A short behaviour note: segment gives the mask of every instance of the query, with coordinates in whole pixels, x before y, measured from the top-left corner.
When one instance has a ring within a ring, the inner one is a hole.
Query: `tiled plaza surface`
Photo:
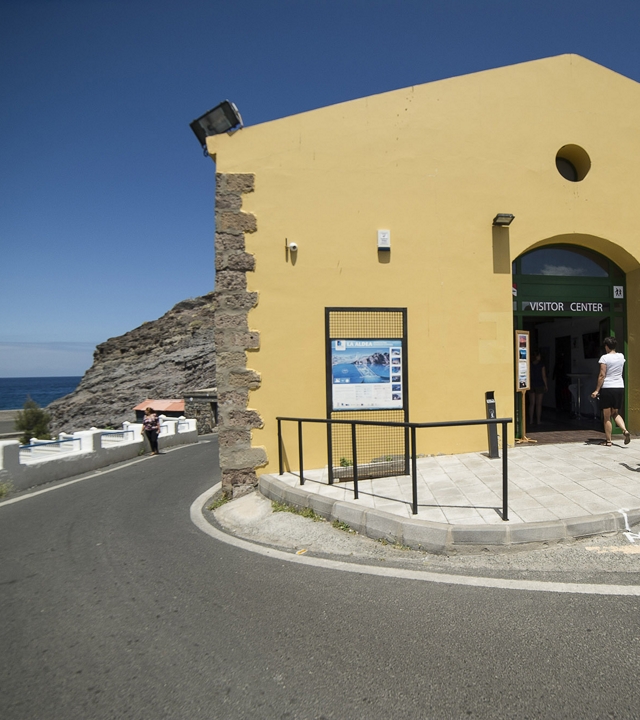
[[[623,510],[640,509],[640,439],[634,439],[626,447],[621,436],[615,437],[613,447],[600,446],[593,432],[580,442],[518,446],[508,449],[508,470],[509,486],[508,503],[510,524],[562,520]],[[483,525],[502,523],[502,459],[489,459],[486,452],[418,458],[418,515],[411,514],[412,484],[410,475],[359,481],[359,500],[354,500],[353,481],[337,482],[328,486],[326,469],[305,471],[305,491],[406,517],[448,524]],[[286,473],[275,476],[290,486],[299,486],[298,474]]]

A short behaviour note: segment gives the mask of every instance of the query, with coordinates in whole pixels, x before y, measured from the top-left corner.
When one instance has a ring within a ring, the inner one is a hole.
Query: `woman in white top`
[[[624,354],[616,352],[617,340],[611,336],[604,339],[605,354],[599,359],[600,367],[596,390],[591,394],[592,398],[600,397],[606,439],[602,444],[608,446],[612,446],[612,419],[623,432],[625,445],[630,442],[630,434],[625,425],[624,419],[619,413],[619,409],[622,405],[624,394],[623,370],[625,361]]]

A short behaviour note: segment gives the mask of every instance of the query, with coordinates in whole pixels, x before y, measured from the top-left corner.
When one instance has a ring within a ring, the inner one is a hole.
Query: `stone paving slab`
[[[326,517],[345,522],[359,531],[388,539],[392,534],[397,542],[438,552],[456,551],[462,547],[497,546],[555,541],[595,534],[624,530],[626,522],[640,519],[640,462],[640,441],[634,441],[626,447],[621,440],[608,447],[585,443],[565,443],[538,447],[518,446],[509,450],[509,521],[502,520],[502,460],[488,458],[486,453],[477,453],[419,458],[417,462],[418,478],[418,515],[412,515],[412,485],[410,475],[359,481],[359,500],[354,499],[353,480],[329,485],[327,468],[305,470],[305,483],[301,486],[298,474],[265,475],[260,478],[260,488],[264,495],[303,507],[309,506]]]

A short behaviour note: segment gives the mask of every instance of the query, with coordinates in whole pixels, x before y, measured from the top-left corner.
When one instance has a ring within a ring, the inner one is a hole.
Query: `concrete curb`
[[[291,487],[273,475],[260,475],[258,489],[267,498],[288,504],[301,509],[310,508],[327,520],[343,522],[359,533],[373,539],[381,539],[438,554],[474,553],[487,549],[499,551],[527,548],[546,543],[555,543],[593,536],[618,532],[625,530],[625,518],[622,512],[612,512],[554,521],[545,522],[490,525],[453,525],[403,517],[371,508],[359,506],[357,502],[339,501],[305,490],[303,486]],[[625,513],[630,527],[640,523],[640,509],[633,509]]]

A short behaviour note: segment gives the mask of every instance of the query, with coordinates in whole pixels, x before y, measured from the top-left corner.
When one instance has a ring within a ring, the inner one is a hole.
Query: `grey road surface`
[[[18,411],[12,410],[0,410],[0,435],[5,434],[13,434],[15,431],[15,417]]]
[[[0,719],[65,720],[102,718],[179,719],[465,718],[640,718],[638,683],[640,636],[638,617],[639,598],[587,596],[441,585],[324,570],[271,559],[221,543],[199,531],[190,521],[189,508],[195,498],[218,480],[215,441],[161,455],[0,508]]]

